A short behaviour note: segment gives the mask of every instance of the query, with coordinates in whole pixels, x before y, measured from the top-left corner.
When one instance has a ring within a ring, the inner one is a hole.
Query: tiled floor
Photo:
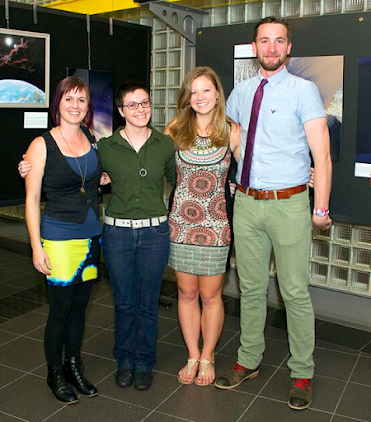
[[[266,350],[258,379],[245,382],[234,391],[224,391],[211,387],[183,386],[177,382],[177,372],[186,361],[187,355],[177,321],[177,305],[175,285],[164,281],[163,294],[172,305],[169,309],[160,305],[159,319],[158,361],[155,368],[153,387],[149,391],[139,392],[134,389],[118,389],[112,379],[116,368],[112,353],[114,339],[112,294],[105,275],[95,286],[88,310],[83,351],[87,375],[99,387],[100,395],[94,398],[82,398],[77,405],[65,406],[56,401],[46,386],[46,371],[42,341],[48,310],[43,280],[32,267],[28,246],[0,239],[0,422],[30,421],[34,422],[49,421],[88,422],[93,421],[116,422],[175,422],[184,421],[207,422],[291,422],[340,422],[371,421],[371,333],[348,328],[317,320],[316,372],[313,406],[304,412],[296,412],[289,409],[286,403],[290,380],[286,365],[288,350],[284,311],[269,309],[266,332]],[[239,341],[239,301],[225,296],[226,320],[222,336],[217,349],[216,368],[219,375],[233,363]]]

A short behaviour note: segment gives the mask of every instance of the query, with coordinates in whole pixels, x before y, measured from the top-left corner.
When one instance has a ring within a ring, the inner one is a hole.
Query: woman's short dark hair
[[[93,106],[91,100],[89,87],[80,77],[70,76],[60,81],[54,92],[51,103],[50,110],[51,116],[54,124],[58,126],[60,123],[59,106],[63,95],[69,92],[74,91],[80,91],[85,90],[86,92],[88,104],[88,110],[86,115],[82,123],[89,128],[91,128],[93,124]]]
[[[120,109],[123,105],[123,100],[127,93],[135,92],[138,88],[143,90],[150,96],[149,90],[147,88],[143,82],[136,80],[128,80],[124,82],[117,88],[115,95],[115,99],[116,105]]]

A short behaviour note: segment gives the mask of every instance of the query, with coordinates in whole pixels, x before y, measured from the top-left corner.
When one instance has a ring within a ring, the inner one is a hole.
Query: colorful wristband
[[[319,217],[323,217],[329,215],[329,210],[327,210],[324,208],[314,208],[313,210],[313,214],[319,216]]]

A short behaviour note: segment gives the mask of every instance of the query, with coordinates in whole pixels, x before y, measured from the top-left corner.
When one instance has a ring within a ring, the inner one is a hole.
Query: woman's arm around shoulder
[[[170,130],[175,124],[177,120],[176,118],[172,120],[166,127],[163,133],[165,134],[163,135],[171,136],[170,134]]]
[[[235,159],[238,163],[240,156],[241,136],[241,132],[240,127],[239,125],[233,122],[231,124],[230,146]]]
[[[169,183],[173,186],[174,186],[176,181],[175,162],[175,155],[174,150],[172,145],[172,149],[168,160],[166,164],[165,175],[166,178]],[[168,124],[163,133],[165,135],[171,137],[170,131],[171,127],[175,124],[176,120],[176,118]]]

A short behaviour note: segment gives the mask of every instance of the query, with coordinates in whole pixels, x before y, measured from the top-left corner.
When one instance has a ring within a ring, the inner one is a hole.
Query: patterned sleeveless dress
[[[218,275],[225,273],[231,239],[230,229],[226,212],[225,185],[231,159],[231,151],[229,147],[215,147],[209,138],[198,137],[190,150],[176,152],[177,183],[172,207],[169,218],[170,232],[170,249],[169,266],[176,271],[199,275]]]

